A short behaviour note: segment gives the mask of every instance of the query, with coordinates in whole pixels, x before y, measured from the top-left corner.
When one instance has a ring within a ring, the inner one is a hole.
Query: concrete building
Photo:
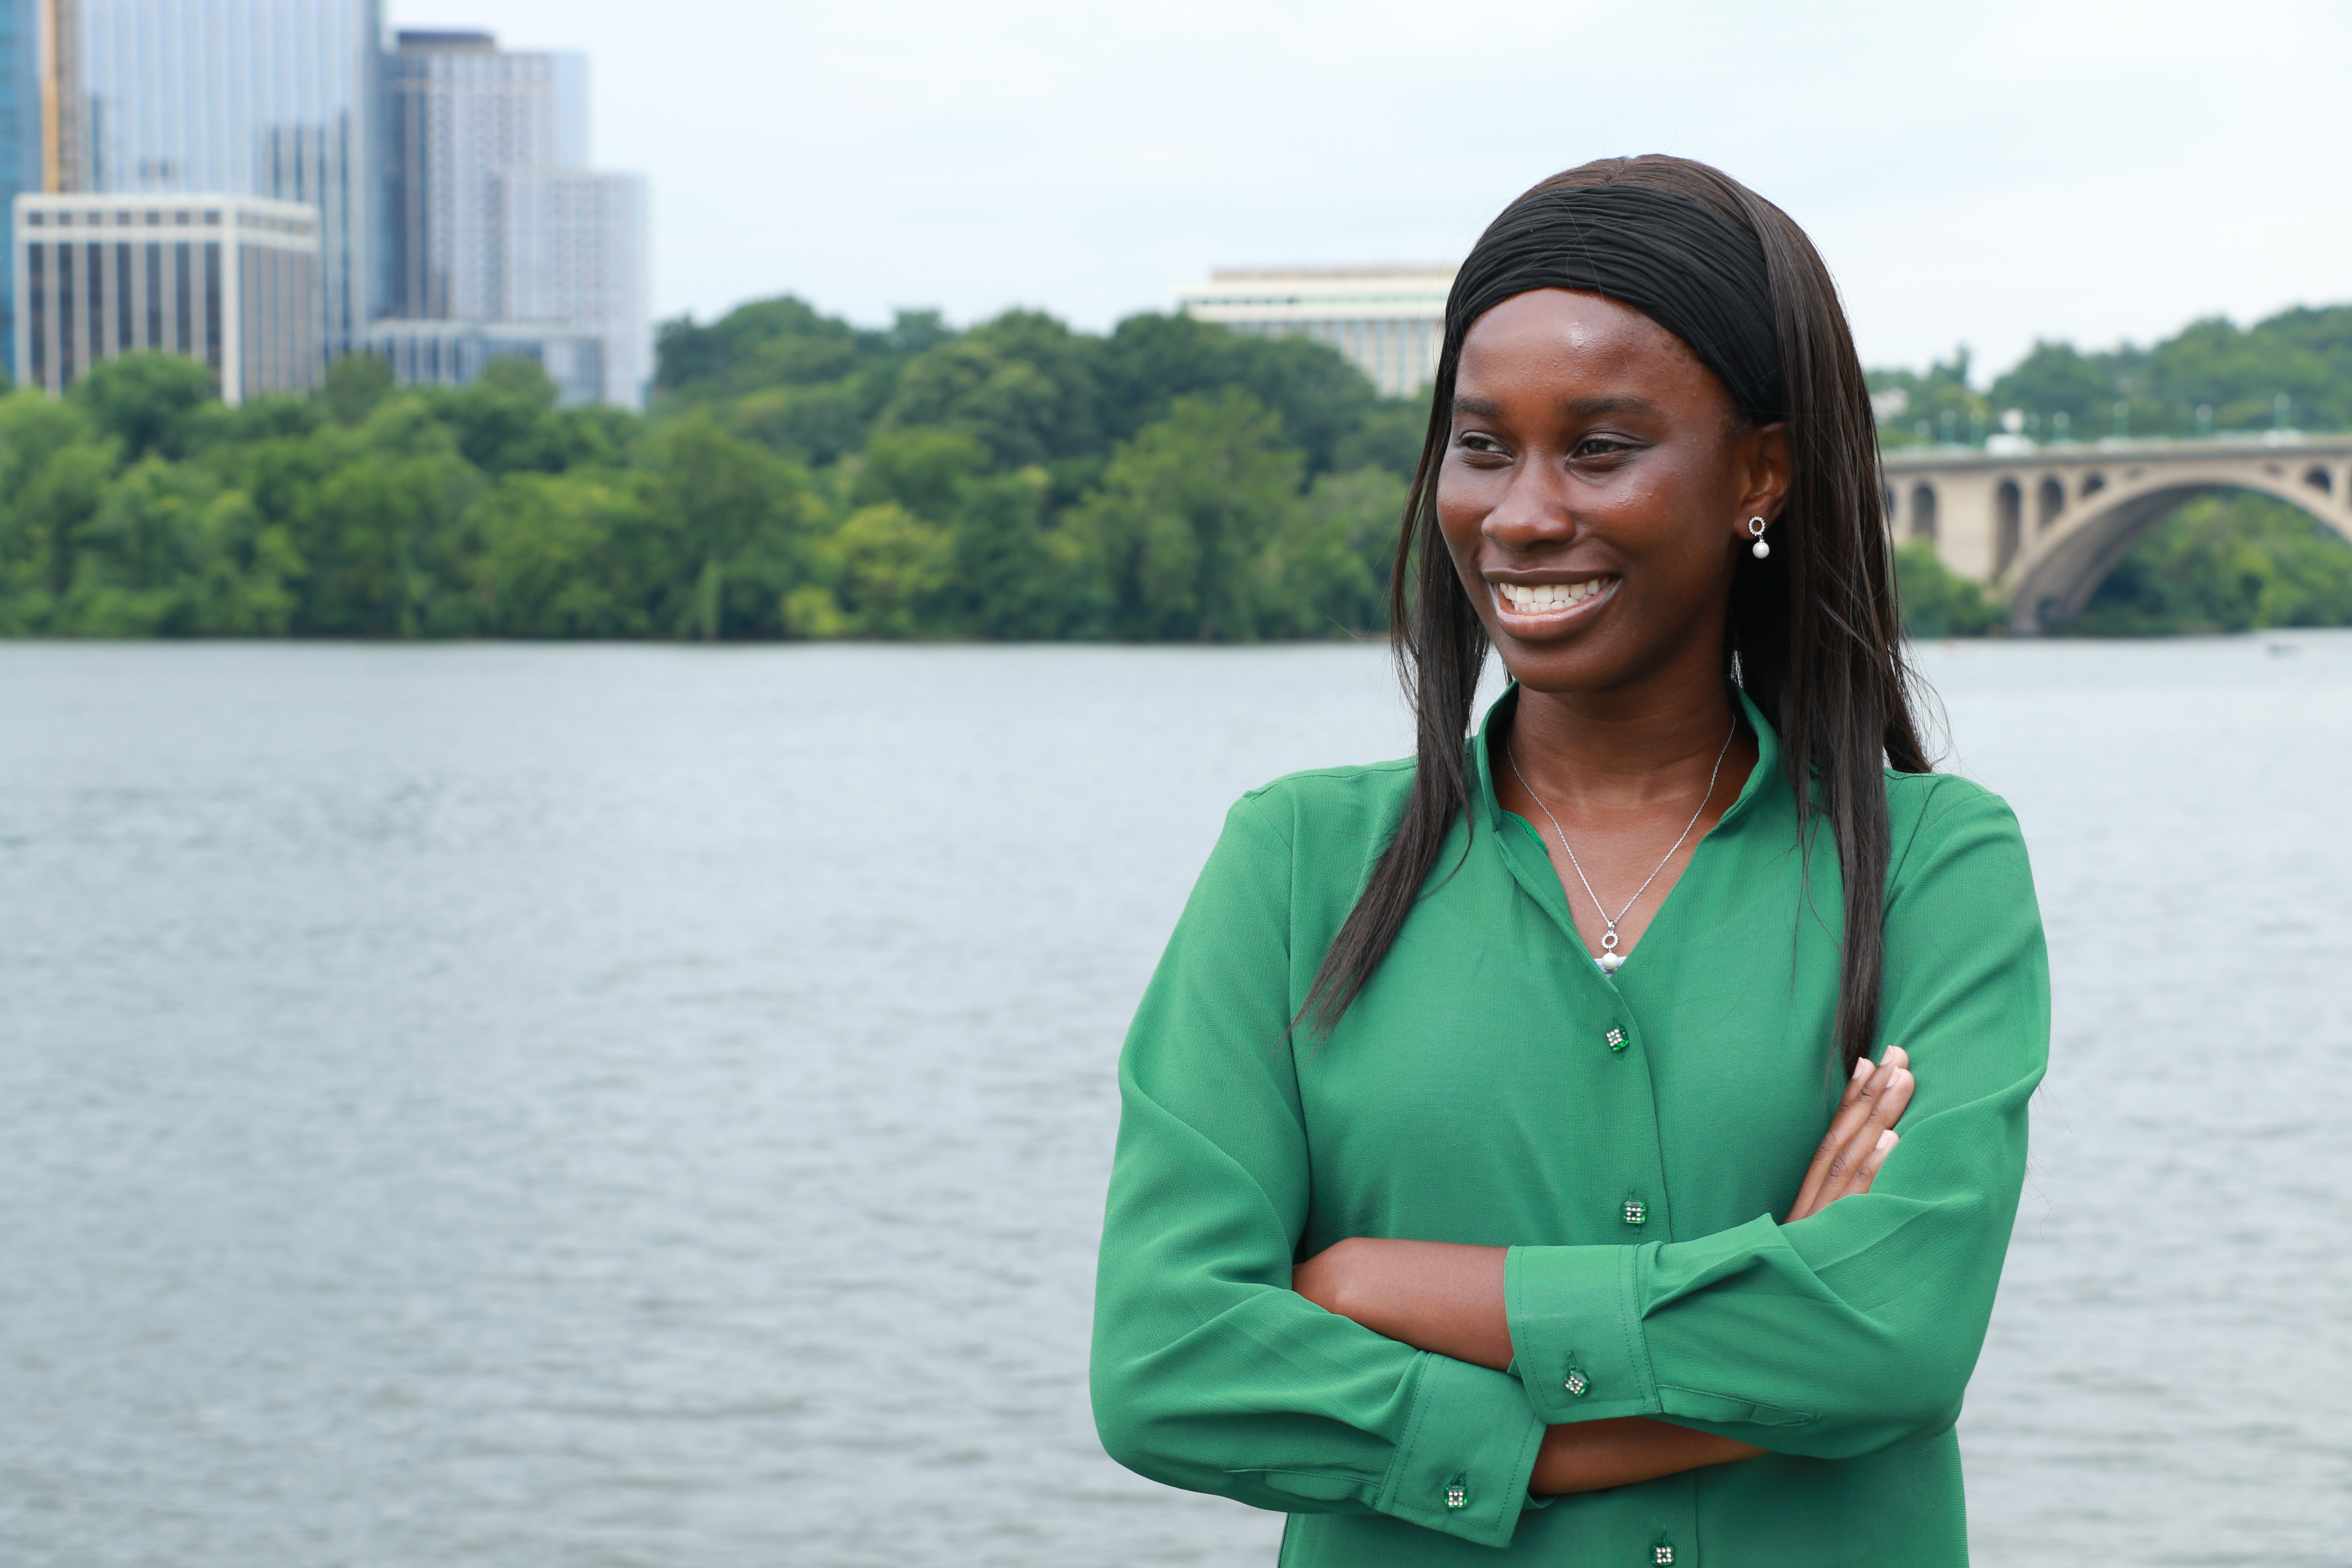
[[[430,320],[467,324],[441,340],[483,343],[521,341],[509,327],[550,342],[584,329],[601,339],[601,400],[632,406],[640,400],[649,345],[644,269],[646,200],[643,183],[635,176],[594,172],[588,165],[586,70],[576,54],[499,50],[492,35],[479,32],[403,32],[386,66],[394,147],[394,292],[402,342],[426,342],[414,324]],[[420,350],[417,357],[395,360],[395,365],[451,363],[447,353]],[[476,363],[469,348],[455,363]]]
[[[1442,344],[1444,304],[1456,268],[1423,267],[1216,269],[1206,286],[1179,291],[1179,308],[1187,314],[1249,334],[1305,336],[1328,344],[1364,372],[1384,396],[1403,396],[1420,392],[1433,381]]]
[[[60,395],[98,362],[131,352],[156,351],[194,359],[212,369],[225,401],[232,405],[262,392],[308,392],[320,377],[321,248],[319,210],[307,205],[235,195],[24,195],[13,202],[15,353],[24,384]]]
[[[469,384],[494,358],[523,356],[540,364],[556,386],[559,401],[568,405],[604,401],[606,385],[603,335],[593,328],[533,324],[390,319],[371,326],[364,346],[387,361],[400,384],[457,386]]]
[[[52,190],[122,197],[246,196],[306,204],[316,210],[320,349],[329,356],[355,347],[383,303],[382,0],[46,0],[54,16],[47,111],[54,134]]]

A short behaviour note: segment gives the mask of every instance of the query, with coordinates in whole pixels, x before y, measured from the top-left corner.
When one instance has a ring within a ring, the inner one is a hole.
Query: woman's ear
[[[1760,515],[1768,523],[1776,521],[1785,503],[1790,480],[1787,424],[1778,422],[1744,428],[1734,437],[1734,459],[1741,477],[1742,495],[1731,527],[1744,539],[1748,534],[1748,519]]]

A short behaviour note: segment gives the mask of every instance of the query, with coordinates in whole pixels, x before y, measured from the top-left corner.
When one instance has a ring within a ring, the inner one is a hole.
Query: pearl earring
[[[1771,549],[1763,537],[1766,527],[1766,521],[1759,516],[1749,518],[1748,527],[1753,542],[1751,552],[1755,558],[1761,560],[1769,557]]]

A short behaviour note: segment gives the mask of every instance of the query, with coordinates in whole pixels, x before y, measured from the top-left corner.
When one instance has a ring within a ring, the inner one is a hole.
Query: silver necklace
[[[1738,726],[1737,714],[1715,763],[1706,790],[1690,821],[1651,874],[1616,915],[1612,917],[1594,892],[1556,816],[1526,779],[1516,760],[1515,749],[1507,739],[1506,754],[1516,778],[1550,822],[1580,881],[1606,927],[1599,963],[1604,974],[1612,974],[1625,959],[1616,951],[1619,942],[1617,926],[1679,850],[1711,800],[1721,766]]]

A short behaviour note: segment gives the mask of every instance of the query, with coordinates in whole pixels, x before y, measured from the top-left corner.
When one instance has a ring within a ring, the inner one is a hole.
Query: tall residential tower
[[[486,356],[591,333],[598,343],[593,389],[559,376],[567,395],[626,405],[638,401],[647,357],[643,269],[645,204],[642,180],[588,168],[586,70],[583,58],[570,53],[501,50],[487,32],[403,31],[387,63],[389,121],[394,150],[392,316],[370,334],[404,378],[461,379]],[[568,350],[563,362],[583,375],[589,363]]]

